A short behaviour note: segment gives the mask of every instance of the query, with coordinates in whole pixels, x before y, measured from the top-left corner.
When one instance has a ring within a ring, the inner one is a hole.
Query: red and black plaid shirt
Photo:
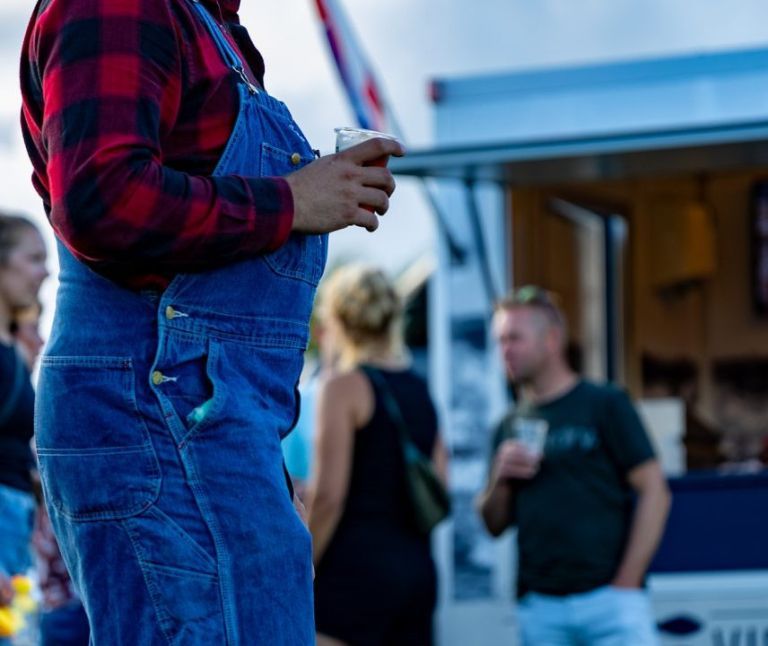
[[[101,273],[131,288],[163,288],[177,272],[200,271],[272,250],[285,243],[293,222],[293,198],[284,178],[210,177],[231,133],[237,113],[237,74],[225,65],[211,37],[188,0],[39,0],[26,34],[21,60],[22,122],[26,145],[34,167],[33,180],[56,234],[77,257]],[[238,19],[239,0],[202,0],[215,17],[226,25],[228,36],[250,68],[251,79],[263,86],[264,63]]]

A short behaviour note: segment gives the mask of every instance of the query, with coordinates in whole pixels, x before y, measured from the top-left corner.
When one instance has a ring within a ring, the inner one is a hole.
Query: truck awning
[[[403,158],[391,160],[390,167],[396,175],[462,180],[494,181],[512,185],[528,185],[605,180],[681,173],[744,169],[768,165],[768,121],[752,122],[677,129],[647,131],[586,137],[458,145],[411,151]]]

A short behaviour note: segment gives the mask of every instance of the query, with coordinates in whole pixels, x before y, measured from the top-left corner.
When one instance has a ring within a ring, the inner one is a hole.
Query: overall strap
[[[245,72],[244,64],[239,55],[232,46],[226,37],[221,27],[210,13],[199,0],[188,0],[200,16],[203,22],[217,46],[221,55],[227,66],[231,68],[238,76],[240,80],[248,89],[251,94],[258,94],[259,90],[248,78]]]

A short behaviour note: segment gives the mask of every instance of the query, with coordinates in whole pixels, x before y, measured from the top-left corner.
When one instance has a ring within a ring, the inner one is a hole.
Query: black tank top
[[[0,424],[0,483],[27,492],[32,491],[32,483],[31,472],[35,465],[30,443],[33,436],[34,393],[30,379],[29,373],[15,348],[0,343],[0,401],[3,405],[10,404],[11,408],[5,411]],[[12,397],[13,401],[7,401]]]
[[[404,459],[398,429],[387,413],[376,385],[372,384],[375,397],[375,408],[370,422],[355,432],[352,473],[344,511],[326,552],[318,566],[315,582],[315,612],[318,631],[335,637],[349,644],[416,644],[424,646],[432,643],[432,615],[436,601],[437,578],[430,550],[430,538],[415,529],[406,492]],[[426,454],[431,456],[437,435],[437,416],[425,382],[414,371],[379,371],[396,400],[415,443]]]
[[[387,413],[376,385],[372,383],[375,401],[372,419],[355,433],[352,474],[342,523],[367,518],[380,522],[388,521],[405,528],[410,522],[405,476],[405,468],[398,428]],[[411,370],[395,371],[377,369],[389,387],[401,410],[402,415],[414,442],[425,455],[431,456],[437,434],[437,416],[426,384],[423,379]]]

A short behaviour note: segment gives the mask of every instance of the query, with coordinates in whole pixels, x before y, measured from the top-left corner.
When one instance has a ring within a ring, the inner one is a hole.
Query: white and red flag
[[[341,79],[354,110],[360,128],[384,131],[393,125],[388,122],[387,114],[382,95],[370,65],[338,0],[315,0],[316,5],[325,30],[326,36]]]

